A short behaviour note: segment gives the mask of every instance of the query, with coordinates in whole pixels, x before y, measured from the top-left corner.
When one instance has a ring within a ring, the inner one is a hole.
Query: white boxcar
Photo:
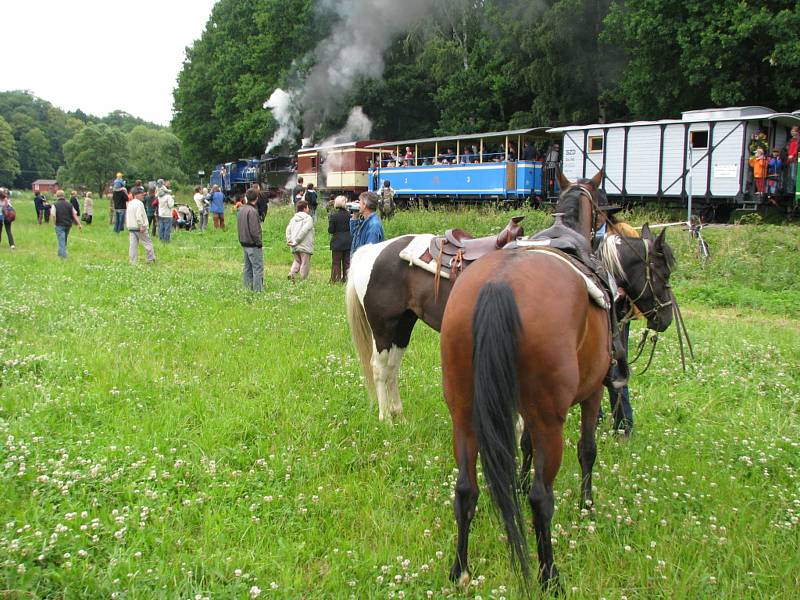
[[[759,130],[765,131],[770,147],[783,148],[788,139],[790,128],[800,124],[800,114],[780,113],[762,106],[750,106],[686,111],[680,120],[643,121],[560,127],[547,130],[550,134],[563,136],[562,153],[562,170],[569,179],[592,177],[601,167],[605,172],[604,188],[611,199],[625,202],[642,199],[663,199],[672,203],[684,204],[690,192],[695,202],[750,204],[758,201],[757,196],[751,193],[752,179],[750,174],[748,144],[753,134]]]

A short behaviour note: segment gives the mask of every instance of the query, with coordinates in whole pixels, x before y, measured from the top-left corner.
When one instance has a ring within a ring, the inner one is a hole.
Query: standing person
[[[316,212],[318,205],[318,198],[317,193],[314,189],[314,183],[309,183],[306,190],[303,198],[307,203],[309,207],[309,211],[312,218],[313,222],[316,222]]]
[[[266,216],[268,211],[269,199],[269,195],[267,191],[262,190],[260,184],[255,183],[251,186],[257,193],[256,205],[260,222],[264,222]]]
[[[287,244],[290,248],[293,255],[293,262],[288,277],[293,282],[298,272],[303,280],[308,278],[310,266],[310,258],[313,253],[314,241],[314,226],[308,203],[304,200],[299,200],[296,205],[296,212],[287,226],[285,234]]]
[[[206,197],[207,191],[199,186],[196,186],[193,198],[198,211],[199,221],[199,230],[203,232],[206,228],[208,219],[208,206],[206,202]]]
[[[128,200],[128,193],[124,186],[113,190],[112,196],[112,200],[114,211],[114,232],[119,233],[124,229],[125,221],[125,213]]]
[[[263,257],[261,225],[257,208],[258,192],[252,188],[247,190],[245,196],[246,202],[240,209],[237,220],[238,239],[243,250],[243,278],[244,288],[260,293],[263,289]]]
[[[92,223],[93,213],[93,203],[92,192],[87,191],[84,197],[83,220],[88,225]]]
[[[767,160],[763,148],[759,146],[756,148],[754,157],[749,159],[749,164],[752,169],[756,188],[756,192],[760,195],[764,194],[765,190],[767,171]]]
[[[393,215],[395,211],[395,192],[391,186],[389,179],[383,181],[383,185],[379,193],[379,210],[381,218],[390,219]]]
[[[49,223],[51,214],[51,206],[46,195],[42,193],[42,210],[45,223]]]
[[[353,215],[349,223],[349,227],[352,238],[351,249],[351,255],[355,253],[359,248],[365,245],[375,243],[381,243],[384,239],[384,233],[381,221],[375,212],[378,206],[378,197],[375,193],[369,192],[363,192],[359,197],[359,212]]]
[[[212,194],[210,206],[210,211],[212,215],[214,226],[216,229],[225,228],[224,217],[224,196],[217,184],[212,187]]]
[[[798,160],[798,151],[800,151],[800,128],[796,125],[791,128],[791,136],[786,146],[786,161],[785,165],[786,179],[787,184],[784,189],[787,193],[794,194],[796,189],[796,183]]]
[[[334,210],[329,214],[328,233],[331,234],[330,247],[332,255],[331,283],[342,282],[346,281],[350,263],[350,250],[352,239],[349,226],[350,216],[346,208],[347,198],[341,194],[334,199]]]
[[[58,256],[63,259],[67,259],[67,245],[69,233],[73,224],[76,224],[80,230],[82,226],[76,212],[72,206],[65,198],[63,190],[56,191],[56,199],[51,208],[51,215],[54,221],[55,231],[58,243]]]
[[[140,243],[144,246],[146,253],[148,263],[153,263],[155,260],[153,245],[148,233],[148,226],[149,224],[146,212],[142,199],[144,198],[145,192],[143,187],[138,186],[135,190],[133,199],[128,204],[126,215],[126,227],[129,233],[129,260],[131,264],[135,264],[138,257],[138,248]]]
[[[157,183],[158,211],[158,236],[161,241],[169,244],[173,222],[172,211],[174,205],[174,199],[168,186],[170,182],[159,179]]]
[[[78,198],[78,193],[76,190],[72,190],[69,202],[75,210],[77,215],[80,217],[81,214],[80,210],[80,206]]]
[[[0,221],[2,221],[2,226],[5,230],[8,242],[11,249],[15,249],[15,245],[13,235],[11,230],[13,221],[16,217],[16,212],[9,199],[7,190],[3,189],[0,189]],[[2,229],[0,229],[0,241],[2,241]]]
[[[143,202],[149,225],[150,236],[156,235],[157,225],[157,218],[156,214],[158,203],[158,198],[156,194],[156,185],[149,182],[147,191],[144,197]]]
[[[301,176],[297,178],[297,182],[292,191],[292,202],[295,206],[297,202],[302,199],[305,192],[304,181],[303,177]]]
[[[133,187],[131,188],[130,192],[132,197],[136,196],[137,193],[140,189],[143,193],[145,190],[141,180],[136,180]]]
[[[633,411],[630,401],[629,388],[627,384],[618,390],[612,385],[605,385],[608,391],[614,430],[617,431],[622,430],[627,437],[631,434],[633,426]],[[596,223],[597,236],[601,239],[610,235],[637,238],[641,237],[638,231],[623,221],[616,218],[615,213],[621,210],[621,207],[613,206],[601,206],[597,214]],[[617,288],[618,297],[615,303],[618,315],[627,314],[633,306],[633,319],[640,319],[640,314],[622,288]],[[620,339],[627,353],[630,325],[630,321],[625,321],[620,330]],[[620,375],[615,365],[610,381],[618,379]]]
[[[43,220],[44,214],[44,210],[45,200],[40,191],[36,191],[34,198],[34,204],[36,212],[38,225],[41,225]]]
[[[775,196],[778,192],[781,176],[782,162],[780,158],[780,152],[779,148],[773,148],[771,157],[769,157],[767,167],[767,191],[770,196]]]

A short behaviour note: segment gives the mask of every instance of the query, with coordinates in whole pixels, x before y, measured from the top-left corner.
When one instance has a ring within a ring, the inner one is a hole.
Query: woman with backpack
[[[5,229],[9,245],[11,249],[15,249],[14,239],[11,229],[13,220],[16,218],[16,212],[8,197],[8,192],[4,189],[0,189],[0,221],[2,221],[3,227]],[[2,241],[2,229],[0,229],[0,241]]]

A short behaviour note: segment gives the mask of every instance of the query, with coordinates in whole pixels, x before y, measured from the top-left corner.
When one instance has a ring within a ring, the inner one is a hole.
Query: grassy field
[[[157,265],[127,264],[127,234],[115,235],[107,224],[105,203],[97,202],[95,224],[71,234],[67,261],[57,260],[53,226],[36,226],[30,197],[17,201],[16,250],[0,249],[0,598],[519,598],[521,590],[510,569],[500,528],[483,488],[470,542],[473,582],[468,589],[454,588],[447,579],[457,533],[450,504],[455,476],[449,418],[441,394],[437,333],[419,325],[400,374],[406,421],[391,426],[380,423],[362,385],[343,310],[343,288],[328,284],[330,257],[324,212],[319,223],[310,281],[293,285],[285,279],[291,260],[282,240],[290,209],[271,209],[264,227],[266,290],[261,296],[244,292],[233,214],[227,231],[178,232],[169,247],[156,242]],[[696,360],[682,373],[674,327],[664,334],[650,371],[632,380],[635,434],[625,443],[602,425],[595,474],[595,508],[586,515],[579,510],[578,410],[570,414],[564,463],[556,483],[555,550],[567,598],[797,598],[800,582],[800,234],[798,227],[756,226],[706,229],[714,258],[702,269],[683,231],[668,234],[680,261],[673,283],[695,345]],[[501,229],[508,214],[479,211],[402,213],[386,226],[387,236],[461,226],[482,234]],[[550,223],[546,214],[527,211],[526,225],[531,231]],[[660,215],[639,213],[631,221],[659,220]]]

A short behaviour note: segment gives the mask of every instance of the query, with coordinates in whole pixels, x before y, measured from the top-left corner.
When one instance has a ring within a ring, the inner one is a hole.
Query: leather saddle
[[[485,254],[502,248],[524,234],[524,230],[519,224],[525,216],[514,216],[498,235],[476,238],[462,229],[456,228],[447,230],[444,236],[439,236],[432,238],[428,250],[432,259],[436,261],[438,273],[444,268],[449,270],[451,280],[455,279],[460,272],[472,262]]]

